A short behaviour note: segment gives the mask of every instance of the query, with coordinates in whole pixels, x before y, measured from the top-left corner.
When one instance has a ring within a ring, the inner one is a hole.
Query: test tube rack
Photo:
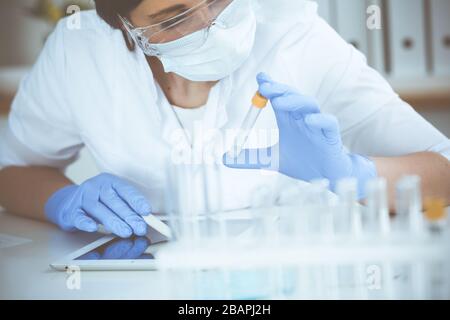
[[[435,202],[428,206],[428,213],[423,214],[420,196],[417,192],[420,183],[416,178],[407,177],[398,184],[397,216],[390,216],[387,207],[385,181],[378,179],[368,184],[368,202],[363,206],[354,201],[355,185],[353,181],[341,182],[337,200],[328,197],[324,191],[328,185],[322,182],[313,184],[313,195],[308,195],[309,201],[304,201],[300,204],[253,208],[246,210],[194,217],[177,217],[171,224],[177,239],[157,254],[157,265],[171,281],[167,284],[168,296],[193,299],[407,299],[450,299],[450,230],[447,217]],[[178,279],[176,287],[170,286],[174,279]]]

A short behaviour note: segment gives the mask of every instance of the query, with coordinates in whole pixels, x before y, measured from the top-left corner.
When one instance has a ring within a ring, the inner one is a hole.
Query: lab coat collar
[[[219,129],[225,126],[228,121],[228,114],[226,106],[231,95],[232,85],[232,81],[230,77],[222,80],[213,87],[210,93],[207,104],[205,106],[206,110],[202,122],[202,127],[204,130]],[[180,132],[181,128],[172,107],[158,83],[154,80],[154,84],[157,92],[156,101],[161,117],[161,125],[162,139],[167,143],[172,144],[179,135],[174,133]],[[206,140],[203,139],[199,145],[198,141],[194,141],[194,146],[200,146],[206,144],[211,143],[215,136],[205,136]],[[184,141],[188,144],[191,142]]]

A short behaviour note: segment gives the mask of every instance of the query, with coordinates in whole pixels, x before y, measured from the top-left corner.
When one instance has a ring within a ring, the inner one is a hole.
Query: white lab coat
[[[206,172],[207,181],[206,188],[200,175],[190,187],[176,187],[177,181],[170,186],[167,172],[175,172],[170,167],[171,143],[180,140],[179,125],[167,100],[153,77],[144,55],[139,49],[132,53],[127,49],[121,32],[113,29],[97,16],[94,11],[82,13],[80,30],[72,30],[66,27],[66,20],[62,20],[48,40],[36,64],[23,81],[13,104],[8,129],[1,137],[0,150],[0,166],[17,165],[43,165],[64,168],[75,160],[80,150],[85,147],[90,150],[100,170],[120,176],[139,187],[149,198],[155,211],[165,213],[168,201],[173,203],[172,194],[179,193],[195,200],[197,211],[205,210],[203,196],[205,188],[210,190],[210,206],[207,210],[228,210],[247,207],[252,203],[252,196],[261,185],[275,190],[280,188],[281,174],[269,175],[256,171],[234,170],[219,166],[219,170],[195,170],[196,174]],[[256,40],[251,56],[239,70],[213,88],[208,101],[202,125],[207,129],[225,130],[238,127],[248,108],[252,96],[257,89],[255,77],[258,72],[265,71],[278,81],[294,86],[302,93],[316,98],[323,112],[334,114],[339,120],[344,142],[349,151],[370,156],[397,156],[423,151],[436,151],[450,159],[450,144],[448,139],[399,98],[384,79],[375,71],[367,66],[364,56],[340,38],[317,14],[317,5],[308,1],[283,1],[261,1]],[[250,141],[250,147],[265,147],[277,141],[277,128],[273,110],[266,107],[256,127],[273,130],[272,140],[255,144]],[[214,146],[218,155],[231,145],[219,143],[216,135],[210,135],[206,140],[195,145],[205,147]]]

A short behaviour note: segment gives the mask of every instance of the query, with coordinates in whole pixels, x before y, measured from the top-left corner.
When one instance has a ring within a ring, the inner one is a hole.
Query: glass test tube
[[[333,219],[330,206],[331,205],[330,200],[329,188],[330,184],[329,180],[325,179],[319,179],[311,181],[311,185],[309,191],[308,189],[307,204],[312,210],[308,216],[309,223],[308,224],[310,229],[308,233],[320,233],[324,235],[329,235],[333,233]]]
[[[321,206],[325,206],[330,205],[330,196],[329,191],[330,185],[330,181],[326,179],[319,179],[311,181],[310,201],[312,201],[312,204]]]
[[[261,240],[270,241],[275,235],[276,227],[273,215],[270,208],[274,205],[273,196],[273,192],[269,186],[262,185],[257,187],[252,191],[251,202],[252,217],[253,221],[252,220],[253,227],[255,232],[259,233]]]
[[[410,230],[414,232],[420,232],[423,226],[422,215],[421,183],[420,177],[416,176],[405,176],[396,184],[396,219],[401,229],[407,229],[409,224]]]
[[[350,215],[351,223],[350,221],[351,232],[355,237],[359,237],[363,234],[362,225],[362,216],[361,207],[358,201],[358,181],[354,178],[346,178],[338,181],[336,188],[336,192],[339,198],[340,204],[343,210],[348,211],[344,214],[343,223]],[[349,266],[350,276],[348,277],[353,286],[356,287],[355,293],[358,299],[367,299],[367,294],[366,285],[367,275],[365,263],[362,260],[354,264]]]
[[[387,199],[387,184],[386,179],[382,178],[378,178],[368,182],[366,186],[367,197],[367,201],[366,216],[364,220],[364,224],[367,229],[371,231],[379,232],[383,234],[388,234],[390,231],[390,220]]]
[[[247,141],[254,126],[262,111],[267,105],[268,99],[264,97],[258,92],[254,96],[252,100],[252,104],[241,126],[237,136],[233,144],[232,149],[228,152],[228,156],[232,159],[237,158],[241,153],[243,148]]]
[[[165,204],[166,210],[169,215],[170,223],[176,239],[188,243],[194,243],[199,236],[198,229],[198,220],[195,216],[195,205],[194,198],[190,196],[189,191],[194,189],[195,171],[195,167],[192,163],[191,154],[185,149],[175,151],[168,160],[168,165],[166,171],[167,184],[165,191]]]
[[[362,233],[361,227],[362,229],[361,214],[359,209],[358,198],[358,181],[353,178],[346,178],[338,181],[337,185],[336,192],[338,196],[341,210],[340,214],[337,218],[336,224],[339,231],[345,233],[352,233],[357,236]]]

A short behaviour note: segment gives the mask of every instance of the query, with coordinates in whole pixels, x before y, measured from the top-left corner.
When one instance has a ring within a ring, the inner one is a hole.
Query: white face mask
[[[163,64],[166,73],[172,72],[192,81],[215,81],[220,80],[230,75],[241,67],[250,54],[254,44],[257,20],[253,7],[252,0],[234,0],[217,18],[209,28],[191,34],[177,40],[161,44],[151,44],[145,39],[139,38],[132,34],[132,36],[146,55],[151,56],[157,56]]]

